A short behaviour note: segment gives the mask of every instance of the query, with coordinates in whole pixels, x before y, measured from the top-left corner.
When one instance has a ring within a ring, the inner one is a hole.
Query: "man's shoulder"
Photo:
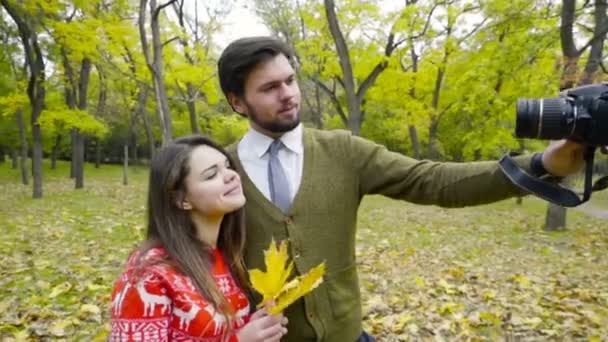
[[[332,141],[334,144],[336,141],[336,139],[343,140],[348,140],[352,134],[349,130],[339,129],[323,130],[315,128],[307,127],[304,129],[305,135],[310,135],[314,141]]]

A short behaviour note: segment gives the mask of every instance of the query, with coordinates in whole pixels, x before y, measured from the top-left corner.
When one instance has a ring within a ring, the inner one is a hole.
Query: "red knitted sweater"
[[[110,341],[228,341],[233,342],[238,340],[234,334],[249,320],[249,302],[246,295],[236,284],[221,252],[215,248],[213,252],[214,267],[212,272],[217,285],[232,307],[234,314],[232,336],[226,336],[227,326],[226,317],[217,312],[214,306],[208,303],[196,289],[190,279],[165,263],[158,263],[143,267],[135,265],[139,258],[139,252],[135,252],[129,257],[125,271],[116,282],[112,296],[112,315]],[[144,261],[167,257],[166,251],[161,248],[153,248],[145,254]]]

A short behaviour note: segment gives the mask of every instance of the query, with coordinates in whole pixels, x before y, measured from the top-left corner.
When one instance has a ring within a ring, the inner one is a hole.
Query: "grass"
[[[364,200],[360,211],[357,249],[366,328],[381,341],[422,340],[608,340],[608,256],[608,221],[594,218],[575,210],[568,211],[568,230],[561,232],[542,232],[546,203],[527,197],[521,206],[511,199],[490,205],[460,209],[446,209],[430,206],[418,206],[371,195]],[[122,185],[122,168],[104,165],[99,169],[85,165],[85,189],[74,190],[67,163],[61,162],[56,170],[44,169],[44,198],[31,200],[31,186],[21,186],[18,170],[11,170],[9,163],[0,164],[0,225],[3,235],[0,248],[0,340],[106,340],[107,334],[111,289],[127,255],[143,236],[147,169],[134,167],[129,169],[129,185]],[[592,206],[608,209],[608,190],[594,195]]]

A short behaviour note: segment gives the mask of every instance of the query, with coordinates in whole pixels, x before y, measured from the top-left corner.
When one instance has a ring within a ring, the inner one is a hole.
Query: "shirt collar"
[[[297,154],[302,154],[303,150],[303,132],[302,125],[301,123],[293,129],[284,134],[280,139],[287,148],[293,152]]]
[[[267,151],[270,145],[275,140],[259,132],[250,127],[248,131],[242,139],[242,143],[249,148],[251,152],[259,158],[261,158]],[[301,122],[293,129],[285,133],[279,138],[288,149],[297,154],[301,154],[303,151],[303,130]]]

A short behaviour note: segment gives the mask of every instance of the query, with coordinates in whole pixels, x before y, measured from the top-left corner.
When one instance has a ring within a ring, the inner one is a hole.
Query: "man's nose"
[[[287,83],[282,83],[281,86],[281,99],[289,99],[295,96],[297,92],[296,87],[294,83],[289,84]]]

